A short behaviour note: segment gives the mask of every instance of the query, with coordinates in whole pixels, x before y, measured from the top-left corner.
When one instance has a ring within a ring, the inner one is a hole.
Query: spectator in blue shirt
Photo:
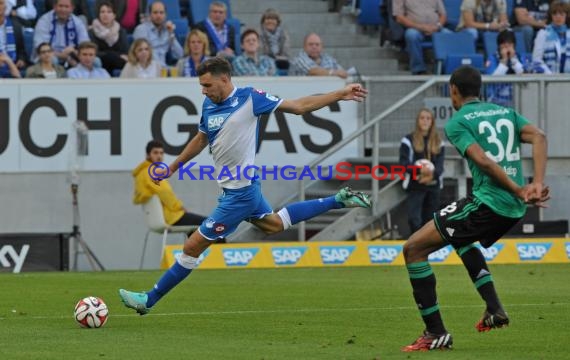
[[[144,38],[149,41],[153,49],[154,57],[163,67],[167,66],[167,53],[175,61],[183,57],[183,49],[181,45],[178,41],[174,32],[175,26],[172,22],[166,20],[166,9],[164,4],[160,1],[154,1],[150,7],[150,21],[145,22],[137,26],[133,35],[135,39]]]
[[[299,55],[292,60],[291,63],[289,74],[295,76],[304,76],[308,75],[317,76],[337,76],[343,78],[347,78],[348,74],[338,62],[331,56],[323,52],[323,46],[320,36],[315,33],[309,33],[304,40],[304,48],[300,51]]]
[[[97,45],[90,41],[79,43],[78,52],[79,64],[75,67],[67,71],[67,77],[71,79],[106,79],[111,77],[105,69],[93,66],[96,58]]]
[[[41,16],[36,25],[34,36],[34,48],[37,48],[41,43],[46,42],[50,44],[59,63],[62,64],[68,63],[71,67],[77,64],[77,46],[81,43],[90,40],[84,22],[73,14],[74,6],[73,0],[54,0],[54,9]]]
[[[241,43],[243,54],[234,58],[232,66],[233,66],[233,72],[235,76],[274,76],[277,72],[275,60],[265,55],[258,54],[259,46],[259,35],[257,31],[253,29],[246,29],[241,36]]]

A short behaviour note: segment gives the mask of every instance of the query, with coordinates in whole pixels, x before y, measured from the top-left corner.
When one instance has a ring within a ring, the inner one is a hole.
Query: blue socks
[[[173,288],[188,276],[192,271],[192,269],[185,268],[176,261],[169,270],[164,273],[164,274],[155,285],[153,289],[146,293],[148,295],[148,299],[146,305],[149,309]]]
[[[305,221],[332,209],[339,209],[345,206],[341,203],[340,203],[335,200],[335,196],[330,196],[330,197],[294,203],[284,206],[287,210],[292,224],[296,224],[302,221]]]

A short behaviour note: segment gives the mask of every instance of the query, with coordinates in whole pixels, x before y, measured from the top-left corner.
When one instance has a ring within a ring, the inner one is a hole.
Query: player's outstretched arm
[[[366,98],[368,91],[363,88],[361,84],[354,83],[347,85],[341,89],[324,94],[308,96],[293,100],[283,100],[278,109],[287,113],[291,113],[299,115],[319,109],[337,101],[344,100],[349,100],[361,102]]]
[[[196,156],[208,145],[208,141],[207,136],[205,133],[199,131],[186,146],[182,152],[170,166],[170,175],[177,171],[180,163],[185,163],[190,160]]]
[[[526,197],[525,201],[533,203],[538,206],[544,206],[543,203],[549,199],[549,195],[548,188],[544,186],[544,181],[546,169],[547,157],[547,142],[546,137],[543,131],[534,125],[528,124],[521,129],[521,142],[532,144],[533,148],[532,152],[533,156],[533,162],[534,170],[532,183],[526,187]]]
[[[501,167],[487,156],[481,146],[476,143],[472,143],[466,150],[465,155],[473,161],[481,170],[487,174],[501,186],[518,197],[524,200],[524,189],[514,182],[505,172]]]

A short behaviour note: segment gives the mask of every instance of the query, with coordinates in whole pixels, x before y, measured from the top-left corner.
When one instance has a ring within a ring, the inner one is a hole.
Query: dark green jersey
[[[486,155],[504,169],[506,173],[513,181],[522,186],[524,182],[521,159],[521,144],[520,133],[523,126],[529,124],[528,120],[510,108],[506,108],[495,104],[481,102],[477,100],[464,104],[452,117],[445,126],[445,133],[449,140],[465,158],[466,149],[475,142],[485,151]],[[526,211],[526,205],[513,194],[503,188],[479,168],[471,159],[467,158],[468,163],[473,179],[473,194],[497,214],[513,218],[522,217]]]

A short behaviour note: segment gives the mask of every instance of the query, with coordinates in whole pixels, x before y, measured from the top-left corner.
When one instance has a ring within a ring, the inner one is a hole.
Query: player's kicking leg
[[[123,289],[119,289],[119,296],[126,307],[131,308],[141,315],[147,314],[153,305],[178,284],[188,276],[197,265],[198,257],[209,247],[212,242],[204,237],[199,231],[196,231],[185,241],[183,253],[177,259],[172,267],[163,274],[163,275],[150,291],[146,292],[134,292]]]
[[[299,222],[307,220],[334,209],[362,207],[363,208],[371,208],[372,205],[369,196],[361,192],[355,191],[348,187],[344,187],[335,195],[325,198],[310,200],[289,204],[275,214],[269,215],[250,221],[263,231],[269,234],[276,233],[285,230]]]
[[[446,244],[436,228],[434,221],[432,220],[411,236],[405,244],[403,252],[413,291],[413,295],[421,315],[426,327],[422,334],[418,339],[411,344],[402,348],[402,351],[408,352],[419,351],[426,351],[440,349],[451,349],[453,341],[451,335],[446,329],[442,320],[437,299],[436,288],[436,279],[434,274],[428,261],[428,255],[432,252],[444,247]]]

